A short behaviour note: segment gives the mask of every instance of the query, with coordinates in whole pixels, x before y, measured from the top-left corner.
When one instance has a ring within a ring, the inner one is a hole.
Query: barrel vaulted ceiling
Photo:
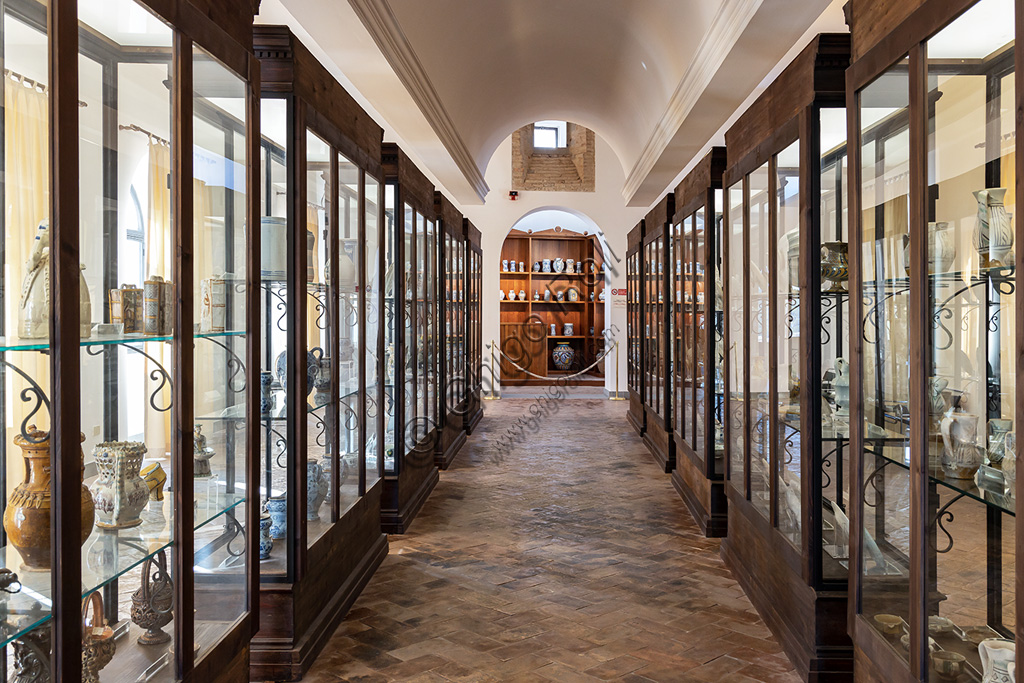
[[[430,173],[461,203],[481,203],[489,190],[483,177],[494,150],[517,128],[536,120],[563,119],[586,125],[607,141],[614,151],[627,179],[621,193],[628,205],[645,206],[657,200],[679,173],[830,4],[828,0],[348,0],[265,0],[260,21],[290,24],[332,70],[357,91],[362,102]]]

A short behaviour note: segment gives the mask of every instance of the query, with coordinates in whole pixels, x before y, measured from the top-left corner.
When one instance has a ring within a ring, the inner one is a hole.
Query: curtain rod
[[[5,77],[9,77],[23,84],[31,86],[32,88],[40,90],[44,93],[48,93],[49,89],[46,85],[40,82],[33,80],[9,69],[4,68],[4,73]],[[77,105],[81,108],[88,107],[87,103],[79,100]]]
[[[131,131],[141,133],[149,137],[151,141],[155,141],[159,143],[170,146],[170,142],[169,141],[146,130],[135,124],[123,125],[119,124],[118,129],[124,131]]]

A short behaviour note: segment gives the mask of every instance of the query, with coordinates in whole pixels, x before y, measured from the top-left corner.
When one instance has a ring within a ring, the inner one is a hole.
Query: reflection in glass
[[[746,491],[746,449],[747,421],[746,389],[744,379],[746,364],[744,349],[747,315],[747,309],[744,299],[744,283],[747,266],[744,252],[745,232],[743,228],[743,185],[741,180],[726,190],[728,213],[728,298],[726,304],[729,338],[726,359],[728,376],[729,408],[727,434],[730,452],[729,459],[729,476],[731,484],[735,489],[745,495]]]
[[[753,507],[765,517],[769,516],[770,494],[769,467],[769,337],[772,333],[768,308],[770,259],[775,250],[774,245],[769,244],[769,168],[766,164],[749,174],[748,181],[749,228],[747,232],[749,244],[748,284],[749,290],[749,345],[750,457],[750,497]]]

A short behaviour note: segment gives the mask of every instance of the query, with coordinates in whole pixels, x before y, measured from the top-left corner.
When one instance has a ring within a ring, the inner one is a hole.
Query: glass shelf
[[[80,347],[90,347],[115,345],[144,342],[168,342],[173,341],[175,335],[148,335],[140,333],[134,334],[106,335],[95,335],[81,340]],[[45,351],[50,349],[49,339],[23,339],[15,337],[0,337],[0,352],[27,351]],[[195,338],[213,338],[240,337],[245,335],[245,331],[229,331],[225,332],[197,333],[192,336]]]

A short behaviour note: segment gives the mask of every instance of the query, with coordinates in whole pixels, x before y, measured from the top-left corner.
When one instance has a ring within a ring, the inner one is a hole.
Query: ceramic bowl
[[[963,670],[964,663],[966,659],[964,655],[946,650],[939,650],[931,653],[932,664],[934,669],[940,680],[954,681],[959,677]]]
[[[876,614],[874,620],[885,635],[894,635],[900,632],[902,628],[903,622],[902,618],[896,615],[888,614]]]
[[[952,632],[954,625],[951,619],[939,616],[929,616],[928,622],[929,626],[929,633],[934,634]]]

